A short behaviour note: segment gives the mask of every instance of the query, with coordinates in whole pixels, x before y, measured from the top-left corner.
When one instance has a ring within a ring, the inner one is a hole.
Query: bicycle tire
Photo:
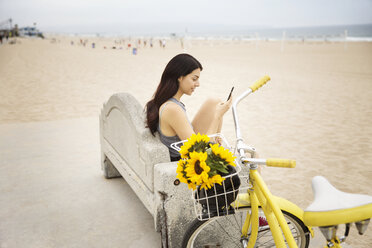
[[[245,208],[241,208],[234,214],[220,217],[216,217],[208,220],[201,221],[196,219],[191,223],[184,236],[182,243],[182,248],[216,247],[242,247],[241,240],[241,227],[245,220],[246,212],[250,210],[250,206]],[[292,214],[282,210],[284,216],[299,248],[308,248],[310,240],[309,230],[304,224],[304,223]],[[268,226],[260,227],[255,247],[275,247],[275,244]],[[241,224],[238,223],[241,219]]]

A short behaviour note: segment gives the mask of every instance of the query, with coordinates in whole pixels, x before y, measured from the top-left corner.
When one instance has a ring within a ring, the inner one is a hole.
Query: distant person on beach
[[[184,49],[184,42],[183,38],[180,38],[181,48]]]
[[[165,48],[166,44],[166,43],[165,39],[162,39],[161,42],[162,48]]]
[[[189,138],[194,133],[209,134],[220,133],[222,126],[223,116],[231,106],[232,98],[225,102],[212,98],[205,101],[195,116],[191,123],[186,114],[186,110],[185,105],[181,102],[181,98],[184,94],[191,96],[195,89],[200,86],[199,80],[200,74],[203,68],[199,61],[188,54],[179,54],[170,60],[164,70],[159,84],[154,94],[153,98],[146,105],[147,126],[153,135],[158,132],[162,143],[168,147],[170,154],[171,161],[176,161],[180,159],[179,153],[171,148],[169,144]]]

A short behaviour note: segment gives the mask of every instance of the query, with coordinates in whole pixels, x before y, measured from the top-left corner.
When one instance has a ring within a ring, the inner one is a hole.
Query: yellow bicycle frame
[[[270,192],[258,171],[253,169],[254,170],[250,170],[250,180],[253,186],[249,191],[249,199],[245,199],[246,202],[244,204],[244,196],[239,198],[243,201],[236,207],[247,205],[248,201],[249,201],[251,208],[251,215],[248,214],[242,228],[242,236],[247,237],[250,225],[251,227],[251,233],[248,244],[248,248],[253,248],[256,242],[258,233],[258,209],[261,205],[269,225],[276,247],[287,247],[285,243],[284,237],[290,248],[297,247],[296,243],[280,209],[286,210],[302,220],[303,211],[294,204],[287,201],[281,198],[273,196]],[[312,235],[313,235],[312,229],[310,227],[309,229]],[[283,238],[282,232],[284,236]]]

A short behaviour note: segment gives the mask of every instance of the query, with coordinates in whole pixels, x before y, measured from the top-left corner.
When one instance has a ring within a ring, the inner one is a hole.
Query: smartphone
[[[232,87],[227,99],[227,102],[231,97],[232,93],[234,89],[234,87]]]

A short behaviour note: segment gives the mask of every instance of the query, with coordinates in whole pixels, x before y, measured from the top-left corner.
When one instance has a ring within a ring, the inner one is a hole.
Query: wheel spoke
[[[232,238],[229,234],[222,226],[218,221],[217,219],[216,221],[219,225],[229,238],[231,240],[232,240],[233,243],[236,244],[236,242],[233,237]],[[240,245],[238,242],[238,247]]]
[[[239,232],[242,230],[238,228],[240,227],[239,226],[235,226],[233,222],[230,220],[229,216],[225,216],[225,217],[231,225],[235,227],[235,229]],[[235,218],[235,215],[234,216]]]
[[[209,245],[219,245],[222,247],[242,247],[241,238],[241,228],[244,224],[246,214],[249,214],[249,208],[245,208],[245,211],[238,211],[232,214],[215,218],[202,222],[193,221],[196,222],[188,229],[192,229],[186,232],[188,236],[185,237],[186,242],[190,245],[191,244],[190,240],[193,240],[194,247],[207,247]],[[309,232],[302,222],[294,216],[284,212],[285,219],[294,238],[299,248],[307,248],[309,240]],[[255,246],[260,248],[269,247],[276,247],[269,226],[259,227],[259,229]],[[249,233],[247,239],[252,233]],[[286,240],[283,241],[287,244]]]
[[[238,221],[235,214],[233,215],[236,223],[239,229],[240,231],[242,227],[242,225],[239,225]],[[242,219],[242,213],[241,215],[241,218],[240,218],[242,222],[243,217]]]
[[[257,246],[255,247],[274,247],[275,245],[274,241],[273,240],[269,240],[265,242],[261,244],[261,243]],[[268,244],[266,243],[271,242]]]

